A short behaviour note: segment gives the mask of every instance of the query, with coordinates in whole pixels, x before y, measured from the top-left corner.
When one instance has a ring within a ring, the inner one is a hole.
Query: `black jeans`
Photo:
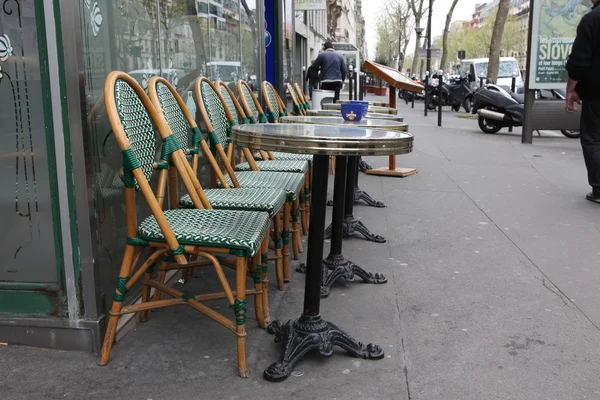
[[[336,103],[339,99],[340,92],[343,85],[342,82],[322,82],[321,85],[321,89],[324,90],[330,90],[335,92],[334,98],[333,102]]]
[[[588,173],[588,181],[594,192],[600,195],[600,101],[582,101],[582,107],[580,129],[580,138],[585,162]]]

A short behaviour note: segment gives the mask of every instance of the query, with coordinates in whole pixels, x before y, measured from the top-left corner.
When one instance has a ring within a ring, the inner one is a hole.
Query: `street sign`
[[[430,48],[431,56],[430,60],[440,60],[441,58],[441,49],[436,48],[432,48],[431,50]],[[420,60],[427,60],[427,49],[419,49],[417,53],[417,59]]]
[[[463,50],[459,50],[458,53],[458,59],[462,61],[463,60],[466,58],[466,52]]]

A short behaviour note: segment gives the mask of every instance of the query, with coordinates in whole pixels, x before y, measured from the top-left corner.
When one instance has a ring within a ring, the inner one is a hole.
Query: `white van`
[[[500,57],[498,79],[496,84],[510,88],[511,88],[513,75],[516,75],[516,89],[518,93],[520,88],[523,88],[524,84],[517,60],[512,57]],[[487,78],[489,58],[480,58],[478,59],[473,59],[463,60],[461,63],[461,74],[469,74],[471,89],[476,90],[480,84],[480,77]]]

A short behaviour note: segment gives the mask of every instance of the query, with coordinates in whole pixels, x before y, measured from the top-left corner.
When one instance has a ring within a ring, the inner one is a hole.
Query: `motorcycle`
[[[487,84],[475,92],[472,113],[479,116],[478,120],[479,128],[485,133],[493,134],[499,132],[502,128],[509,127],[517,127],[522,126],[525,100],[525,95],[520,93],[514,93],[501,86],[493,84]],[[579,137],[579,131],[572,131],[560,130],[566,137],[575,138]],[[557,90],[552,90],[553,96],[558,99],[560,95]]]
[[[451,106],[454,111],[458,112],[462,106],[467,113],[471,112],[473,97],[470,87],[469,80],[465,77],[460,77],[458,78],[451,79],[447,82],[442,82],[442,106]],[[428,109],[435,110],[439,103],[439,92],[436,86],[436,90],[432,90],[432,96],[430,96],[430,104],[428,105]],[[438,82],[440,78],[438,75]]]
[[[474,93],[473,100],[473,106],[472,113],[479,116],[478,120],[479,128],[485,133],[493,134],[499,132],[502,128],[509,127],[517,127],[522,125],[523,114],[524,110],[524,95],[510,92],[499,86],[494,84],[486,84]]]
[[[405,100],[406,104],[413,101],[413,96],[415,100],[419,100],[424,98],[424,92],[418,93],[403,89],[398,91],[398,97],[401,99]],[[423,83],[421,80],[416,77],[416,75],[414,75],[410,78],[416,83],[422,85]]]

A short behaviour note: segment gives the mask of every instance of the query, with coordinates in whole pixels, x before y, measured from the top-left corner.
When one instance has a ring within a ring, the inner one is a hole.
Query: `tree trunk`
[[[420,41],[418,37],[415,44],[415,49],[414,53],[413,62],[411,67],[411,71],[415,71],[417,70],[418,62],[418,51],[420,48]],[[418,21],[415,16],[416,23],[415,21],[417,27],[418,25],[419,27],[419,23],[420,17]]]
[[[488,81],[495,83],[498,77],[502,37],[504,32],[504,27],[507,20],[510,6],[510,0],[500,0],[496,17],[492,33],[489,55],[488,74]]]
[[[440,69],[445,71],[448,56],[447,41],[448,43],[449,30],[454,10],[457,4],[458,0],[453,0],[449,11],[446,18],[445,26],[443,35],[442,50],[442,54],[440,64]]]

